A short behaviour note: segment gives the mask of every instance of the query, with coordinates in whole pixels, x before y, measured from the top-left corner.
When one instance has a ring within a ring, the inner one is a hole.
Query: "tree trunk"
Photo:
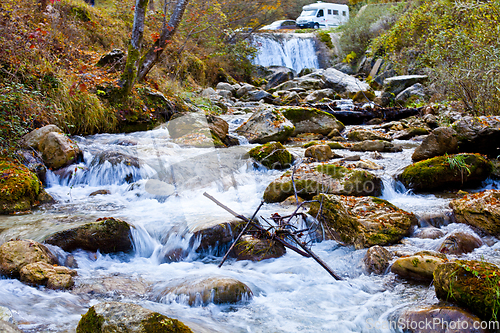
[[[175,33],[178,27],[181,22],[184,12],[190,0],[178,0],[176,4],[173,12],[168,23],[166,23],[163,25],[160,37],[156,43],[152,46],[146,55],[142,57],[138,65],[137,80],[140,81],[144,80],[145,77],[158,61],[167,44]]]

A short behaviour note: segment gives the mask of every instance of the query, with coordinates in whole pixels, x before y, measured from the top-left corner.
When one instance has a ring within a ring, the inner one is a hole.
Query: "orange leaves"
[[[157,42],[160,37],[160,34],[156,32],[155,32],[151,34],[151,37],[154,43]]]

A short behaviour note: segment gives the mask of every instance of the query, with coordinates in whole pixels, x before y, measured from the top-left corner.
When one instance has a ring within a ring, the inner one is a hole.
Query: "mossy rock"
[[[398,208],[385,200],[374,197],[360,197],[320,194],[312,199],[318,202],[313,202],[308,213],[326,225],[331,232],[326,236],[346,244],[351,244],[358,248],[370,247],[376,245],[389,245],[397,242],[404,237],[409,235],[411,229],[417,222],[417,218],[412,214]]]
[[[295,127],[295,129],[292,135],[296,135],[302,133],[317,133],[327,135],[333,130],[337,130],[340,132],[344,130],[345,126],[332,115],[324,111],[315,108],[307,107],[283,107],[278,109],[286,118],[292,122]]]
[[[469,310],[485,321],[498,320],[498,312],[500,309],[500,303],[498,296],[500,293],[500,269],[495,265],[486,262],[458,260],[454,262],[449,262],[438,266],[434,272],[434,283],[436,296],[440,299],[454,303]]]
[[[259,261],[274,258],[278,258],[285,255],[286,251],[285,247],[280,243],[274,240],[268,239],[261,239],[254,237],[250,235],[243,235],[240,239],[236,244],[233,250],[235,255],[238,260],[244,260]]]
[[[418,191],[423,191],[443,188],[448,187],[461,187],[483,181],[491,174],[492,166],[490,162],[482,156],[477,154],[455,154],[457,155],[440,156],[415,163],[405,168],[404,172],[398,177],[406,187]],[[453,167],[449,160],[459,160],[464,166],[463,168],[457,167]]]
[[[311,141],[301,146],[304,148],[308,148],[315,145],[320,145],[325,144],[329,146],[331,150],[332,149],[346,149],[346,148],[342,143],[334,141]]]
[[[437,266],[446,262],[447,262],[447,258],[445,254],[429,251],[421,251],[411,256],[399,258],[393,264],[391,268],[392,272],[404,278],[420,281],[431,281],[433,278],[433,274]]]
[[[36,207],[41,203],[53,200],[45,191],[37,176],[27,168],[16,161],[0,158],[0,214],[5,214],[29,211],[32,207]]]
[[[294,159],[288,150],[279,142],[270,142],[252,149],[248,152],[249,156],[263,165],[269,169],[279,169],[277,170],[285,169],[290,167]]]
[[[124,251],[130,251],[132,248],[131,233],[130,231],[131,227],[127,222],[111,217],[99,219],[95,222],[90,223],[74,228],[58,232],[46,238],[44,242],[48,244],[59,246],[64,250],[69,252],[77,249],[81,249],[95,252],[99,250],[104,253],[108,253]]]

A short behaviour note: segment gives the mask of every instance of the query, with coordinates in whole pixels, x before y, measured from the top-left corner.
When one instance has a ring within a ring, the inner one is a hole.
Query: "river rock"
[[[114,151],[103,151],[96,154],[92,159],[91,166],[96,166],[104,164],[106,162],[110,163],[112,166],[116,166],[120,164],[137,168],[140,168],[140,161],[137,157],[125,154],[120,152]]]
[[[17,152],[18,159],[21,163],[29,169],[32,173],[36,174],[40,181],[45,182],[45,178],[47,169],[44,163],[41,155],[38,151],[31,149],[22,149]]]
[[[500,235],[500,190],[488,190],[476,193],[468,194],[462,198],[451,201],[450,206],[453,210],[454,217],[456,222],[468,224],[478,228],[486,232],[491,235],[496,236]]]
[[[251,91],[246,94],[245,96],[241,97],[242,100],[247,101],[253,102],[257,102],[262,100],[267,103],[272,103],[274,100],[274,96],[264,90],[254,90],[256,91]]]
[[[24,332],[19,329],[18,329],[16,325],[13,324],[3,320],[0,320],[0,332],[5,333],[22,333]]]
[[[279,170],[289,168],[291,165],[294,159],[288,150],[279,142],[270,142],[263,145],[256,147],[252,149],[248,152],[249,156],[269,169],[275,169]]]
[[[112,297],[118,294],[120,297],[137,298],[143,298],[147,296],[151,289],[151,283],[136,277],[131,277],[119,275],[110,275],[103,277],[92,276],[90,279],[80,278],[77,285],[71,289],[71,293],[81,296],[95,298],[96,296],[103,297]]]
[[[379,152],[398,152],[402,151],[402,148],[396,146],[392,143],[387,141],[381,140],[365,140],[367,141],[358,142],[354,143],[350,148],[351,151],[359,151],[364,152],[368,151]]]
[[[254,86],[247,83],[248,84],[245,84],[240,88],[236,91],[236,97],[240,98],[246,95],[250,92],[253,91],[258,90],[258,88]]]
[[[104,302],[92,306],[81,318],[76,329],[76,333],[151,333],[158,332],[181,333],[192,333],[191,329],[176,319],[173,319],[161,314],[142,307],[136,304],[113,302]]]
[[[302,99],[298,92],[292,91],[286,91],[285,93],[281,95],[281,104],[291,106],[300,104]]]
[[[378,245],[376,245],[369,248],[366,253],[363,260],[364,266],[367,272],[377,274],[383,274],[389,266],[389,263],[392,258],[391,252],[384,248]]]
[[[57,132],[51,132],[46,135],[43,138],[40,142],[38,148],[47,167],[56,170],[62,167],[70,164],[79,162],[83,158],[83,154],[76,143],[74,142],[65,135]]]
[[[239,260],[243,260],[260,261],[265,259],[278,258],[285,255],[286,251],[285,247],[280,243],[274,240],[266,239],[261,239],[254,237],[250,235],[243,235],[240,239],[236,244],[233,250],[235,257]]]
[[[350,97],[359,91],[369,91],[371,90],[370,86],[366,83],[361,81],[350,75],[348,75],[340,71],[333,68],[327,68],[323,73],[322,80],[323,78],[325,88],[330,88],[337,92],[337,93],[345,95],[346,97]]]
[[[286,140],[291,136],[295,129],[295,126],[278,110],[263,109],[256,112],[244,123],[238,128],[237,128],[235,132],[247,138],[250,143],[266,143],[272,141],[278,141],[282,142]]]
[[[469,310],[483,320],[488,321],[498,317],[498,283],[500,280],[500,270],[497,266],[490,263],[479,261],[468,261],[458,260],[453,262],[449,262],[438,266],[434,272],[434,284],[436,295],[439,299],[454,303]]]
[[[439,247],[438,251],[442,253],[455,255],[459,255],[471,252],[475,249],[482,246],[483,244],[482,240],[478,237],[470,233],[463,232],[459,231],[455,231],[446,237]]]
[[[454,154],[458,152],[458,142],[457,135],[456,131],[449,127],[439,127],[432,131],[433,132],[422,141],[421,145],[416,148],[412,156],[412,161],[419,161],[431,158],[436,156],[440,156],[446,153],[450,154]]]
[[[345,195],[355,195],[359,196],[368,195],[380,196],[382,189],[382,182],[379,177],[364,170],[353,170],[334,164],[324,164],[315,166],[304,166],[300,167],[295,171],[294,178],[295,186],[298,194],[305,199],[309,199],[315,195],[322,193]],[[268,185],[264,193],[264,200],[267,202],[281,202],[291,195],[294,195],[294,188],[292,182],[292,172],[288,171]]]
[[[6,275],[14,277],[18,277],[22,268],[26,265],[41,262],[52,265],[58,263],[56,258],[45,245],[39,243],[32,240],[13,240],[6,242],[0,246],[0,273]]]
[[[421,281],[431,281],[433,278],[433,273],[438,265],[447,262],[447,258],[445,254],[429,251],[421,251],[411,256],[399,258],[391,265],[391,271],[403,278]]]
[[[312,92],[308,95],[306,96],[305,101],[307,103],[316,103],[321,101],[326,98],[332,99],[335,98],[336,94],[334,90],[332,89],[322,89],[320,90],[316,90]]]
[[[206,115],[202,112],[190,112],[186,113],[181,113],[177,114],[168,122],[167,127],[170,137],[174,139],[179,138],[185,135],[199,132],[205,130],[206,132],[209,128],[208,121]]]
[[[459,187],[483,181],[490,175],[492,168],[492,164],[482,156],[473,154],[457,154],[459,155],[440,156],[418,162],[406,167],[399,178],[406,187],[418,191],[425,191],[448,187]],[[465,168],[455,168],[450,164],[450,160],[454,160],[464,164]]]
[[[46,126],[36,129],[23,136],[21,142],[25,147],[31,148],[38,151],[40,144],[47,134],[53,132],[60,133],[64,133],[61,129],[55,125],[46,125]]]
[[[321,79],[313,78],[309,76],[311,75],[307,75],[296,79],[295,80],[297,83],[297,88],[301,88],[307,90],[318,90],[323,88],[324,86],[324,81]]]
[[[396,96],[404,90],[412,86],[417,83],[422,83],[429,78],[425,75],[404,75],[402,76],[398,76],[386,78],[384,81],[384,92],[388,92]]]
[[[452,128],[457,132],[457,136],[459,143],[459,151],[484,154],[493,157],[500,155],[500,116],[482,116],[478,117],[466,116],[457,121],[452,124]]]
[[[328,113],[315,108],[305,107],[284,107],[277,110],[282,113],[288,120],[292,122],[295,127],[292,135],[295,136],[302,133],[316,133],[324,135],[328,135],[333,130],[343,131],[345,126],[332,115]]]
[[[96,252],[98,250],[103,253],[108,253],[124,251],[129,251],[132,249],[131,232],[131,227],[127,222],[114,218],[113,217],[98,219],[96,222],[88,223],[78,227],[54,233],[45,239],[45,243],[58,246],[68,252],[80,249]]]
[[[396,102],[405,103],[410,100],[414,101],[417,100],[425,100],[427,96],[426,95],[423,85],[419,83],[417,83],[405,89],[398,94],[396,96],[395,100]]]
[[[155,300],[159,302],[175,299],[186,301],[190,305],[205,305],[211,303],[217,304],[232,303],[237,303],[243,300],[246,300],[253,296],[251,289],[243,283],[233,278],[218,276],[208,278],[204,277],[193,279],[187,279],[180,281],[174,281],[155,294]]]
[[[437,239],[443,237],[445,234],[441,229],[433,227],[428,227],[420,229],[415,235],[417,238],[426,239]]]
[[[265,91],[273,88],[283,83],[293,79],[294,75],[293,71],[289,70],[285,70],[287,71],[276,71],[269,79],[265,87]]]
[[[36,262],[24,266],[20,271],[20,279],[21,281],[31,285],[40,285],[45,286],[50,289],[70,289],[74,284],[73,276],[77,275],[76,271],[75,271],[63,266],[55,266],[42,262]]]
[[[36,175],[23,165],[16,161],[0,158],[0,214],[5,214],[28,211],[32,208],[44,203],[53,202],[52,198],[44,189]]]
[[[389,245],[397,242],[404,237],[409,235],[412,227],[417,224],[417,219],[414,214],[401,210],[387,201],[373,197],[348,197],[333,195],[321,194],[313,198],[318,201],[312,203],[308,214],[313,216],[330,228],[333,232],[333,237],[329,236],[345,244],[353,244],[356,249],[370,247],[376,245]]]
[[[199,240],[200,243],[197,249],[199,251],[214,249],[220,246],[222,246],[230,242],[235,239],[242,229],[245,223],[237,219],[229,222],[212,225],[204,225],[200,227],[193,230],[193,241]]]
[[[228,83],[224,82],[219,82],[216,87],[217,92],[218,91],[222,90],[231,92],[230,93],[230,96],[234,95],[236,92],[236,90],[234,86]]]
[[[408,140],[414,137],[429,134],[429,130],[427,128],[417,127],[411,127],[404,130],[394,134],[392,137],[393,139],[402,140]]]
[[[322,161],[327,161],[333,157],[333,153],[331,149],[328,145],[314,145],[308,148],[307,148],[304,154],[306,158],[307,157],[313,158],[315,161],[324,162]]]
[[[13,323],[15,322],[11,311],[9,308],[2,306],[0,306],[0,321],[4,321],[6,322]]]
[[[373,140],[381,140],[390,141],[392,140],[389,136],[384,133],[377,131],[361,129],[356,129],[351,131],[347,134],[347,138],[351,141],[360,142],[360,141]]]
[[[209,127],[213,134],[215,134],[221,141],[225,141],[228,134],[229,129],[229,125],[226,121],[219,117],[210,114],[206,116],[207,118],[208,123]]]
[[[403,331],[409,333],[462,333],[466,332],[471,333],[488,333],[488,330],[480,328],[482,324],[480,318],[458,307],[450,306],[439,306],[441,305],[415,309],[410,309],[403,312],[398,319],[398,327]]]

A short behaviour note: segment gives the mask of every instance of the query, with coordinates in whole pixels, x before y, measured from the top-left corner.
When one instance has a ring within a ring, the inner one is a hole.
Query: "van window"
[[[341,12],[343,13],[343,16],[346,16],[346,11]]]
[[[324,16],[324,12],[323,9],[320,9],[318,12],[317,17],[323,17]]]
[[[331,15],[332,14],[332,10],[330,9],[328,9],[328,15]]]
[[[333,15],[339,15],[339,11],[337,10],[333,10]]]

